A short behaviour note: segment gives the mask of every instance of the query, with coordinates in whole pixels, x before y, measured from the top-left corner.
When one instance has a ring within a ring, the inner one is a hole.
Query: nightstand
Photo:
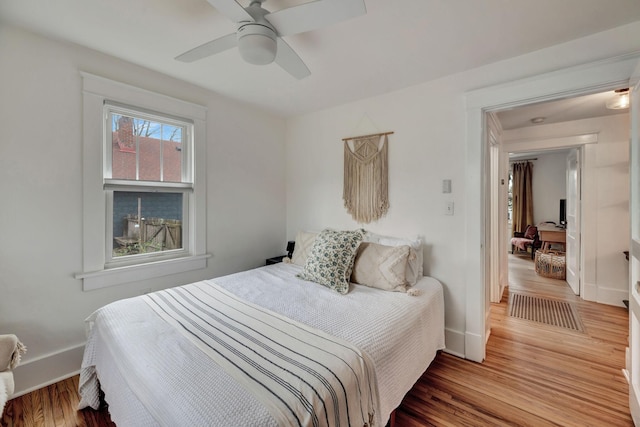
[[[283,258],[284,258],[288,255],[281,255],[279,256],[274,257],[267,259],[266,260],[266,265],[270,265],[280,263],[282,262]]]

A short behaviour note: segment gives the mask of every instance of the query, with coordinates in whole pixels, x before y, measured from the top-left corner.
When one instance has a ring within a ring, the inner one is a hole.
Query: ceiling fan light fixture
[[[366,14],[365,0],[345,0],[307,1],[302,4],[293,5],[271,12],[262,7],[263,0],[243,0],[242,4],[251,1],[249,6],[245,7],[236,0],[206,0],[217,10],[238,26],[236,32],[206,42],[175,57],[177,61],[192,62],[237,47],[244,61],[256,65],[265,65],[274,62],[293,77],[297,79],[302,79],[312,74],[304,62],[282,37],[311,31]]]
[[[237,35],[238,39],[238,48],[243,59],[250,64],[259,65],[266,65],[272,63],[275,59],[277,51],[277,47],[276,34],[274,30],[266,26],[259,23],[245,23],[239,27]]]
[[[625,109],[629,107],[629,91],[628,87],[623,89],[614,90],[615,94],[613,97],[606,101],[606,109]]]

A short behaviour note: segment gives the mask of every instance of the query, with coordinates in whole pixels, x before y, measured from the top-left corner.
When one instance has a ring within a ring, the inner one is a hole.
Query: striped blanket
[[[317,426],[369,426],[380,425],[378,409],[379,400],[374,366],[366,354],[347,342],[246,301],[207,281],[145,295],[144,300],[156,313],[198,347],[244,387],[252,392],[280,425]]]

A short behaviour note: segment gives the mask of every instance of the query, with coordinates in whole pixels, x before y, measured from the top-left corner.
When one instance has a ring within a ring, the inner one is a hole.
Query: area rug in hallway
[[[584,332],[584,328],[575,305],[567,302],[528,295],[515,292],[510,292],[509,297],[508,310],[509,316],[580,332]]]

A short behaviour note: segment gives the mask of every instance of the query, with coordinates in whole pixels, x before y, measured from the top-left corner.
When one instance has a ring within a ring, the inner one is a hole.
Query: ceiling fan
[[[237,46],[244,60],[254,65],[263,65],[275,62],[286,71],[297,79],[301,79],[311,74],[309,69],[295,52],[281,37],[313,30],[365,14],[366,8],[363,0],[317,0],[273,12],[270,12],[261,7],[264,0],[252,0],[249,6],[245,8],[234,0],[207,0],[211,5],[237,25],[236,32],[203,44],[174,58],[184,62],[192,62],[221,52]]]

